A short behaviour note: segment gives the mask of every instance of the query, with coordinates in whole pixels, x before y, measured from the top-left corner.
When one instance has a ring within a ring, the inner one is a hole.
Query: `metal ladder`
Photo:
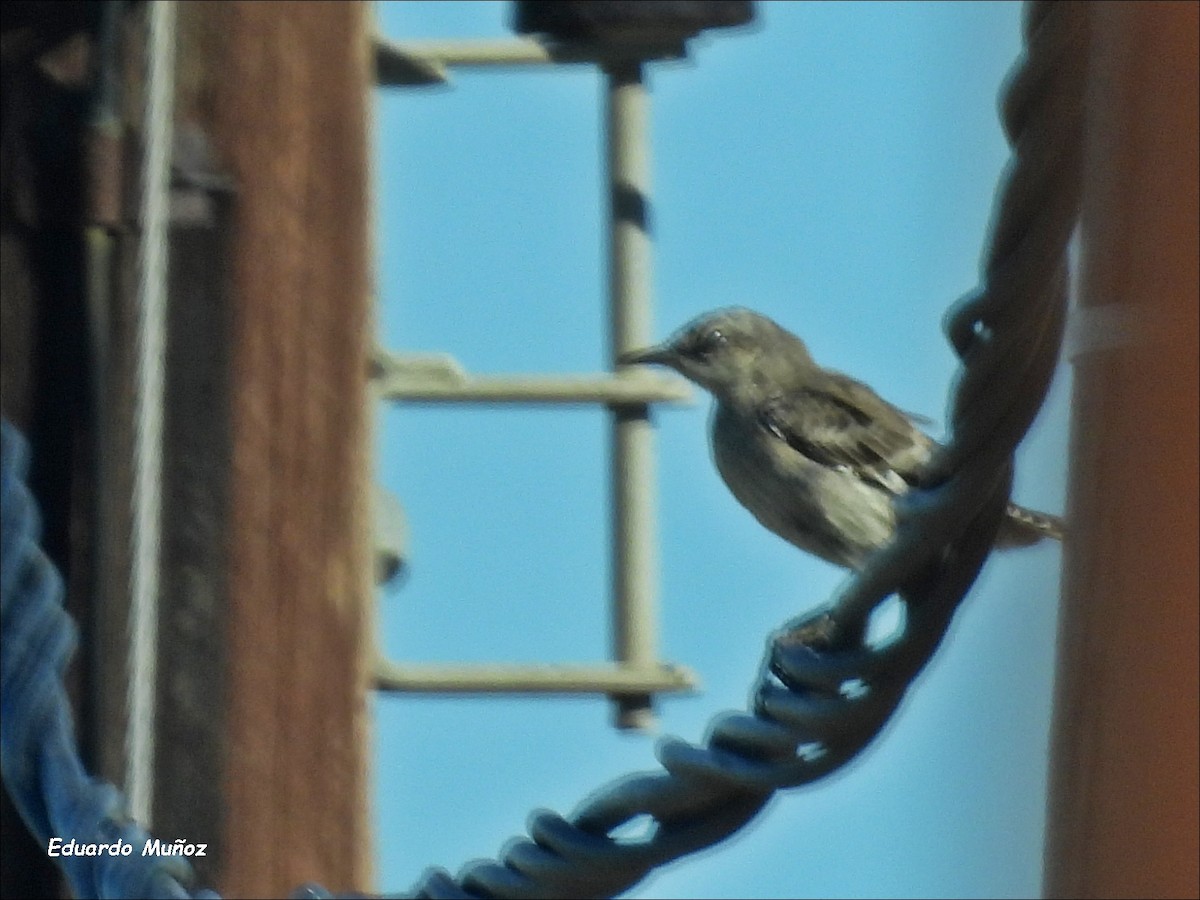
[[[647,728],[653,724],[652,698],[658,693],[694,690],[698,682],[688,670],[657,659],[657,539],[655,530],[653,429],[649,417],[650,404],[687,402],[691,392],[684,381],[636,367],[616,367],[619,354],[650,343],[650,238],[647,227],[648,193],[648,97],[642,74],[646,61],[686,57],[682,37],[624,44],[576,43],[562,44],[536,38],[403,42],[376,38],[377,81],[380,86],[411,86],[446,82],[451,67],[494,67],[586,63],[599,64],[606,82],[605,133],[610,214],[609,227],[609,311],[613,373],[577,376],[480,376],[468,374],[451,355],[406,355],[379,350],[375,358],[374,386],[379,399],[394,402],[521,404],[599,404],[611,411],[612,581],[613,663],[609,665],[480,665],[399,663],[379,657],[374,671],[377,689],[393,692],[445,693],[606,694],[614,701],[617,728]]]

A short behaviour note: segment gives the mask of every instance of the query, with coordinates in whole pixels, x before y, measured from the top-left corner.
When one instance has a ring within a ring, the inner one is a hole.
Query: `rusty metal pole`
[[[368,808],[372,608],[367,380],[371,347],[368,170],[368,103],[373,85],[368,5],[355,3],[233,2],[183,5],[200,18],[194,65],[204,71],[194,106],[234,184],[229,335],[230,468],[227,539],[229,590],[224,855],[220,888],[227,896],[282,896],[305,881],[369,891],[373,856]]]
[[[1083,256],[1080,308],[1075,311],[1072,459],[1068,506],[1072,532],[1066,549],[1047,824],[1045,895],[1052,897],[1197,896],[1198,886],[1198,706],[1197,695],[1198,389],[1198,132],[1198,4],[1106,3],[1094,7],[1081,233]]]

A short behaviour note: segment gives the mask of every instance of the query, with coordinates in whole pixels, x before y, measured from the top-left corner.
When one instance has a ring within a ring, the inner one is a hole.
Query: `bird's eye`
[[[729,341],[726,336],[720,329],[712,328],[700,334],[694,342],[692,348],[692,355],[701,359],[706,359],[710,357]]]

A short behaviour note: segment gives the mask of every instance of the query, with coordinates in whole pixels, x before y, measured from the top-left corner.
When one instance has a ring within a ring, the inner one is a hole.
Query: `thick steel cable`
[[[192,891],[193,872],[185,856],[142,855],[152,837],[129,816],[123,796],[109,784],[89,776],[80,760],[68,701],[62,679],[77,638],[74,625],[62,604],[62,578],[38,545],[39,516],[25,480],[29,448],[5,418],[0,425],[0,669],[0,767],[7,792],[37,841],[47,850],[52,838],[85,846],[124,846],[122,856],[107,852],[61,855],[56,859],[76,897],[139,898],[218,898],[212,891]]]
[[[162,493],[161,489],[168,248],[167,244],[169,172],[173,127],[175,0],[157,0],[149,5],[145,54],[145,95],[141,181],[141,227],[137,295],[134,476],[131,544],[132,548],[128,705],[129,713],[126,740],[126,783],[132,815],[145,824],[152,820],[157,683],[159,577]]]
[[[1002,91],[1002,119],[1013,154],[1000,187],[983,261],[981,286],[954,306],[944,322],[948,338],[962,362],[950,403],[950,439],[929,468],[923,488],[903,498],[897,537],[825,608],[789,623],[770,640],[751,713],[727,713],[715,719],[702,746],[668,736],[656,748],[664,771],[631,775],[600,788],[567,819],[546,810],[531,814],[528,835],[509,842],[499,861],[483,860],[467,864],[455,877],[440,869],[428,870],[408,896],[434,898],[607,897],[630,889],[652,868],[723,840],[755,816],[774,791],[810,782],[845,764],[875,738],[941,641],[955,611],[990,551],[1011,489],[1013,454],[1043,401],[1059,355],[1066,309],[1066,248],[1078,211],[1087,27],[1085,3],[1039,1],[1026,4],[1023,49]],[[868,647],[863,637],[868,616],[894,593],[902,598],[906,612],[903,630],[884,646]],[[648,834],[638,839],[615,838],[613,831],[643,815],[653,822]]]

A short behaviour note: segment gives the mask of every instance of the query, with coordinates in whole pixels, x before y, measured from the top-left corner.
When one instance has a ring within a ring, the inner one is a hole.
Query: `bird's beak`
[[[622,365],[642,364],[674,366],[676,355],[673,349],[668,344],[661,344],[624,353],[619,356],[617,362]]]

